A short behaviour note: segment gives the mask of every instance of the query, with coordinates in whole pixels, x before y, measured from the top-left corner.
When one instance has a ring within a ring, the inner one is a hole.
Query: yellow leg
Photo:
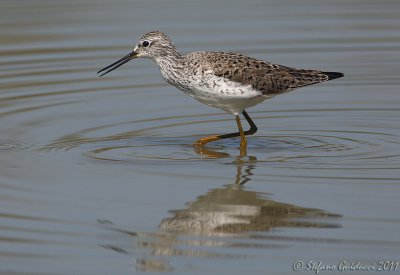
[[[247,154],[247,140],[242,127],[239,115],[236,115],[236,120],[240,135],[241,139],[240,148],[240,155],[242,156],[246,156]]]
[[[236,115],[236,120],[240,135],[241,139],[241,147],[243,146],[247,146],[247,140],[244,133],[241,123],[239,115]]]
[[[241,112],[249,124],[250,125],[250,129],[244,132],[241,123],[239,116],[240,115],[236,115],[236,120],[239,131],[240,132],[236,132],[227,134],[211,136],[198,139],[194,145],[198,147],[202,147],[207,143],[218,140],[229,138],[237,137],[241,136],[241,141],[240,145],[241,155],[246,155],[247,153],[247,144],[246,135],[252,135],[257,131],[257,127],[256,126],[249,116],[246,111]]]

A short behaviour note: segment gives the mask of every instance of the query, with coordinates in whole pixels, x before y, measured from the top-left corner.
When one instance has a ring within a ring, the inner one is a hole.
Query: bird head
[[[167,56],[172,53],[177,54],[176,48],[168,36],[163,33],[159,31],[155,31],[144,34],[134,47],[133,51],[127,55],[110,65],[104,68],[97,72],[98,74],[101,73],[100,77],[106,74],[128,62],[133,59],[141,57],[146,58],[152,59],[156,61],[161,58]]]

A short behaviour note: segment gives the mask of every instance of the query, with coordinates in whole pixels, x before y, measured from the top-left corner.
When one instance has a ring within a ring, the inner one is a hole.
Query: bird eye
[[[150,42],[146,40],[142,42],[142,46],[144,47],[148,47],[150,43]]]

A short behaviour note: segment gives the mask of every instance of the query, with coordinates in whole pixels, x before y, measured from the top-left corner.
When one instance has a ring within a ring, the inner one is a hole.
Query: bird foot
[[[217,136],[208,136],[210,137],[206,137],[198,139],[194,145],[194,146],[198,147],[202,147],[207,143],[218,140],[221,138]]]

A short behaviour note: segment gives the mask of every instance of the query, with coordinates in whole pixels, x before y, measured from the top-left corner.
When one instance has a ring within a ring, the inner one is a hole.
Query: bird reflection
[[[208,235],[226,233],[236,233],[252,231],[267,231],[274,227],[329,227],[329,224],[304,219],[300,220],[301,218],[320,217],[325,217],[331,215],[325,211],[311,208],[306,208],[276,201],[268,198],[268,194],[245,190],[244,185],[250,181],[256,167],[257,161],[256,157],[250,156],[243,157],[238,155],[233,162],[236,167],[236,175],[233,183],[220,188],[212,189],[205,194],[200,196],[194,201],[187,203],[187,207],[184,209],[170,211],[173,215],[163,220],[160,225],[161,230],[168,232],[174,232],[204,234]],[[201,153],[214,156],[220,153],[208,150]]]
[[[231,163],[236,169],[236,174],[231,183],[222,187],[209,190],[206,194],[198,196],[194,201],[188,202],[184,209],[170,210],[171,216],[162,220],[160,224],[160,231],[156,233],[149,233],[125,232],[137,238],[137,246],[151,250],[150,254],[136,258],[136,269],[143,271],[172,271],[168,257],[175,256],[224,257],[236,257],[239,255],[213,251],[213,247],[234,247],[236,252],[241,246],[246,247],[254,245],[254,238],[261,240],[263,235],[259,235],[255,232],[267,232],[277,227],[306,227],[329,228],[339,226],[330,222],[326,222],[326,218],[338,216],[319,209],[307,208],[272,200],[270,194],[257,192],[245,189],[244,185],[250,182],[257,166],[257,157],[249,156],[232,157],[225,153],[216,152],[208,150],[198,153],[217,158],[223,157],[232,159]],[[236,236],[241,236],[241,242],[231,241]],[[244,243],[242,238],[249,239],[249,244]],[[265,244],[269,247],[279,245]],[[202,236],[199,240],[197,236]]]

